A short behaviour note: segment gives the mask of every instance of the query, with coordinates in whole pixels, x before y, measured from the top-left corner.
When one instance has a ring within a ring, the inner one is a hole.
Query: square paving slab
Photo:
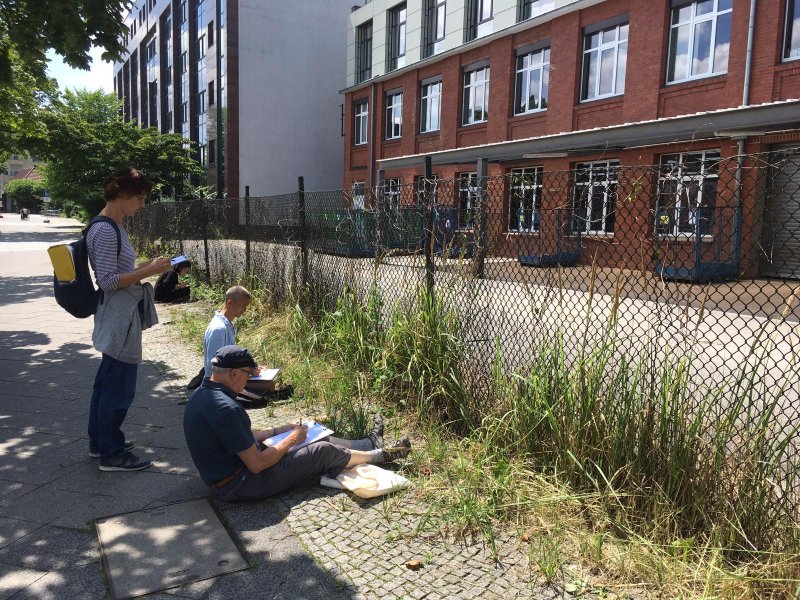
[[[158,591],[248,568],[247,563],[207,499],[199,499],[146,510],[102,518],[97,520],[97,529],[101,550],[113,597],[120,600]]]

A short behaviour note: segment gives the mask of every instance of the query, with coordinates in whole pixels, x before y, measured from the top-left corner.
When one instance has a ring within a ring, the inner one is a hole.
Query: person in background
[[[190,453],[202,479],[223,501],[236,502],[262,499],[280,493],[313,477],[327,473],[333,477],[343,469],[362,464],[378,464],[405,458],[411,451],[411,444],[406,436],[389,448],[383,447],[383,421],[376,415],[373,430],[363,440],[347,440],[331,436],[302,447],[296,446],[306,440],[307,426],[295,423],[262,430],[251,429],[250,417],[236,398],[256,368],[256,363],[249,351],[239,346],[229,345],[218,349],[211,361],[212,373],[189,398],[184,414],[183,429]],[[273,446],[262,444],[268,438],[283,432],[291,433]]]
[[[93,345],[102,355],[92,391],[88,428],[90,457],[99,457],[99,468],[103,471],[133,471],[149,467],[151,462],[132,453],[133,442],[125,439],[121,426],[134,399],[136,388],[138,364],[142,362],[141,330],[157,322],[152,299],[152,286],[142,280],[170,269],[170,258],[160,257],[136,265],[134,250],[123,227],[123,218],[134,216],[144,205],[146,196],[155,185],[135,168],[127,167],[118,170],[105,180],[104,187],[105,206],[99,213],[116,224],[102,220],[91,224],[86,234],[87,249],[90,263],[103,296],[94,318]]]
[[[173,265],[172,268],[160,275],[156,282],[154,298],[155,302],[170,303],[179,303],[188,302],[190,297],[190,286],[186,283],[180,283],[179,277],[188,275],[191,269],[191,263],[188,259]]]
[[[243,315],[247,310],[252,299],[252,295],[246,288],[237,285],[228,289],[225,294],[225,303],[222,309],[216,311],[205,331],[204,338],[204,377],[211,377],[211,361],[217,351],[224,346],[236,344],[236,330],[233,324],[233,320]]]

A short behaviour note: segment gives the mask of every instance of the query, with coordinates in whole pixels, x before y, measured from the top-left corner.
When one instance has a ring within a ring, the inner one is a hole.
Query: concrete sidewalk
[[[0,486],[0,598],[105,598],[108,592],[93,521],[100,517],[211,495],[196,474],[185,445],[181,426],[183,409],[175,395],[176,377],[169,378],[171,365],[151,360],[140,365],[137,396],[124,426],[127,438],[136,440],[137,451],[155,462],[149,470],[133,473],[103,473],[88,455],[87,420],[89,397],[100,356],[91,347],[92,319],[76,320],[56,305],[52,297],[52,270],[45,250],[51,244],[77,238],[79,223],[54,217],[46,224],[38,214],[25,223],[8,215],[0,221]],[[285,509],[277,503],[260,503],[244,506],[226,506],[223,516],[246,552],[251,569],[148,596],[152,598],[348,598],[358,594],[344,581],[337,581],[307,554],[285,522]]]

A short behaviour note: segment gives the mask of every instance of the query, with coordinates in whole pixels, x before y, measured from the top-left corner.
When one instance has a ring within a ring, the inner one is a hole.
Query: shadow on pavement
[[[52,245],[60,243],[72,241],[78,238],[80,234],[80,229],[73,227],[69,227],[70,231],[51,231],[53,230],[35,232],[29,231],[15,231],[9,232],[0,230],[0,242],[7,243],[46,243]],[[58,229],[67,229],[65,226]]]
[[[13,277],[6,277],[0,278],[0,306],[19,304],[19,303],[53,295],[53,278],[50,274],[46,276]],[[65,318],[72,318],[66,313],[64,313]]]

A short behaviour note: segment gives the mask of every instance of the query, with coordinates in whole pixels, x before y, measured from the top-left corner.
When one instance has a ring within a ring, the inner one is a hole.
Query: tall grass
[[[527,373],[505,376],[502,369],[495,369],[495,386],[506,391],[489,421],[494,426],[493,444],[507,444],[517,452],[525,452],[541,469],[569,481],[574,488],[601,492],[619,526],[670,544],[675,539],[702,538],[723,549],[730,558],[751,559],[755,552],[800,551],[795,504],[799,480],[791,444],[798,434],[798,425],[778,426],[784,389],[768,390],[756,383],[753,364],[742,368],[736,376],[719,384],[694,387],[689,376],[691,356],[679,357],[664,351],[658,361],[653,347],[639,361],[617,356],[613,338],[604,340],[582,354],[573,365],[568,365],[560,333],[551,342],[539,348]]]

